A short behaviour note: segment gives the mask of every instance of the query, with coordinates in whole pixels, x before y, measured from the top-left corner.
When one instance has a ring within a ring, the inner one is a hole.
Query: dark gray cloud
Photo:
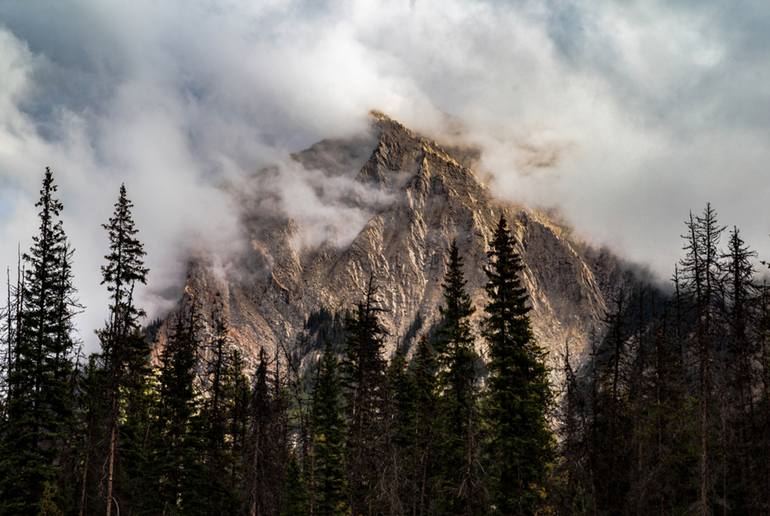
[[[136,216],[147,244],[154,288],[144,292],[144,301],[155,313],[166,307],[165,292],[179,282],[183,260],[192,245],[228,251],[241,245],[231,199],[218,186],[239,179],[321,138],[361,133],[369,108],[384,110],[420,130],[447,138],[462,138],[484,148],[482,168],[491,174],[495,192],[508,199],[544,206],[558,206],[583,236],[610,245],[665,277],[679,253],[681,222],[688,210],[713,201],[726,223],[739,225],[764,257],[770,256],[770,218],[765,216],[770,189],[766,167],[770,157],[770,5],[765,2],[564,0],[509,2],[444,0],[404,2],[359,1],[137,0],[5,1],[0,5],[0,263],[13,263],[16,241],[26,245],[35,225],[32,204],[44,165],[55,167],[66,207],[65,225],[77,249],[76,271],[83,301],[91,307],[80,324],[86,337],[102,320],[105,294],[97,282],[105,241],[99,223],[108,216],[119,182],[125,181],[136,202]],[[329,183],[333,196],[313,196],[321,176],[282,166],[268,188],[280,195],[303,194],[307,200],[291,214],[332,228],[341,217],[364,221],[366,213],[336,210],[338,197],[352,190],[340,177]],[[333,233],[349,238],[350,229]]]

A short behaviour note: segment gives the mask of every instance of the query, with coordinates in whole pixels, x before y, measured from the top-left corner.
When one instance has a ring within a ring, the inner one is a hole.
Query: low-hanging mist
[[[755,218],[770,194],[764,166],[770,156],[770,94],[766,87],[770,38],[764,29],[770,10],[763,2],[746,2],[741,10],[727,10],[718,2],[480,2],[442,1],[364,2],[133,1],[74,0],[70,2],[3,2],[0,6],[0,265],[15,264],[17,243],[26,248],[36,226],[34,200],[45,165],[54,168],[65,208],[65,228],[76,249],[75,270],[80,301],[87,306],[79,325],[85,341],[103,321],[106,293],[98,281],[107,238],[99,224],[107,220],[121,182],[127,185],[152,271],[142,302],[154,316],[174,301],[190,251],[214,251],[223,261],[243,244],[237,221],[238,205],[228,189],[244,184],[275,194],[277,206],[311,229],[298,245],[316,245],[321,238],[344,244],[366,222],[367,212],[340,200],[344,197],[373,195],[342,177],[333,178],[290,164],[286,156],[321,139],[366,134],[368,111],[374,107],[442,141],[475,145],[484,151],[479,165],[501,197],[529,204],[558,207],[581,234],[651,266],[663,278],[678,252],[682,218],[711,200],[725,223],[737,224],[762,257],[770,256],[769,221]]]

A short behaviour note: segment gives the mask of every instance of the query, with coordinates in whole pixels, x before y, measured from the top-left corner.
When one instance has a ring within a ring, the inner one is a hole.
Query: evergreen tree
[[[152,368],[149,346],[145,335],[137,329],[126,339],[127,347],[132,350],[127,361],[121,384],[121,422],[119,428],[120,439],[119,468],[115,478],[116,485],[120,487],[114,491],[124,512],[129,511],[133,514],[152,514],[157,500],[147,494],[157,492],[157,478],[153,475],[157,441],[156,428],[156,414],[159,401],[157,379]]]
[[[724,504],[741,513],[755,513],[759,509],[751,505],[757,499],[762,488],[756,482],[755,468],[755,455],[752,451],[756,437],[751,434],[756,425],[754,393],[757,389],[755,361],[758,348],[750,337],[750,330],[754,317],[754,305],[758,296],[754,280],[755,271],[752,261],[757,255],[744,242],[737,227],[733,227],[728,239],[728,249],[722,256],[724,295],[724,315],[726,330],[726,342],[723,352],[721,411],[722,417],[722,441],[724,462],[722,470],[723,480],[722,485]]]
[[[284,502],[281,512],[281,516],[304,516],[309,514],[309,508],[307,492],[301,468],[297,459],[296,454],[291,453],[287,467],[287,471],[284,494],[283,496]]]
[[[684,249],[686,253],[685,258],[681,261],[682,287],[693,310],[696,322],[694,335],[692,341],[693,354],[697,364],[698,390],[697,394],[699,435],[698,502],[698,512],[705,515],[711,512],[714,482],[714,470],[712,450],[715,444],[714,398],[713,393],[714,386],[713,369],[714,351],[716,347],[718,327],[715,323],[719,312],[722,274],[720,268],[718,248],[720,237],[725,228],[719,225],[716,213],[708,203],[701,216],[694,217],[691,213],[686,225],[688,231],[683,237],[686,243]]]
[[[379,320],[379,313],[383,310],[377,305],[374,281],[370,278],[364,300],[358,304],[355,313],[347,319],[346,357],[343,363],[344,383],[346,393],[348,414],[347,457],[348,476],[353,511],[357,514],[372,514],[383,501],[379,499],[376,487],[381,479],[380,461],[384,454],[385,442],[384,426],[387,394],[386,386],[386,364],[383,353],[385,331]]]
[[[587,428],[587,419],[586,400],[573,364],[569,339],[567,339],[562,357],[562,366],[561,370],[563,385],[559,414],[559,456],[556,468],[556,475],[551,488],[552,503],[558,514],[588,514],[592,502],[591,498],[588,467],[586,463],[586,443],[584,438]]]
[[[110,407],[108,427],[108,442],[105,504],[107,516],[112,515],[115,469],[119,447],[119,422],[124,402],[122,395],[125,389],[128,364],[138,365],[147,360],[149,349],[144,339],[136,335],[139,330],[139,319],[145,313],[135,306],[134,297],[135,286],[139,283],[145,284],[148,270],[144,265],[144,246],[136,237],[138,232],[132,217],[132,203],[127,197],[125,185],[121,185],[113,215],[103,227],[107,231],[109,239],[109,253],[105,256],[106,264],[102,266],[102,284],[106,285],[111,299],[110,313],[106,327],[98,333],[102,344],[102,355],[107,376],[106,392]],[[134,367],[134,372],[143,371]]]
[[[238,511],[244,503],[245,447],[246,434],[241,432],[241,427],[248,425],[248,407],[238,407],[247,381],[242,372],[242,361],[232,345],[229,334],[229,327],[221,306],[217,306],[213,315],[213,334],[210,338],[199,369],[204,370],[204,375],[200,382],[203,400],[197,420],[200,425],[203,449],[199,482],[207,494],[203,508],[211,514],[231,514]]]
[[[50,512],[62,500],[56,483],[72,417],[72,355],[74,344],[72,337],[72,318],[76,306],[71,268],[72,252],[68,245],[60,217],[62,204],[56,197],[57,188],[50,169],[46,168],[38,202],[39,230],[28,253],[23,254],[24,280],[21,289],[16,331],[12,352],[13,362],[8,377],[9,396],[6,421],[2,430],[3,458],[0,462],[0,512],[7,514],[30,514],[44,509]]]
[[[758,427],[754,435],[756,440],[757,456],[759,464],[756,470],[756,482],[758,489],[755,502],[758,512],[763,513],[770,511],[770,462],[763,459],[770,454],[770,286],[764,281],[759,288],[758,313],[755,331],[755,338],[758,347],[759,377],[760,377],[756,419],[758,423]]]
[[[424,335],[418,342],[409,370],[414,388],[414,421],[412,439],[415,484],[410,513],[415,515],[434,514],[439,501],[436,495],[440,478],[437,453],[438,413],[438,372],[439,368],[437,354],[431,342]]]
[[[347,515],[351,513],[348,501],[345,467],[345,432],[341,406],[341,397],[337,370],[338,364],[331,346],[327,344],[324,349],[315,388],[312,418],[312,442],[313,468],[312,482],[313,496],[312,514],[323,516]]]
[[[197,418],[200,401],[194,386],[197,356],[200,346],[201,321],[196,299],[191,299],[185,312],[181,311],[176,315],[173,329],[169,334],[160,358],[157,444],[155,446],[154,462],[159,481],[159,512],[167,514],[192,514],[195,509],[194,499],[204,494],[197,491],[196,477],[199,473],[201,451],[199,422]]]
[[[417,480],[414,469],[415,461],[413,446],[415,418],[415,385],[407,367],[406,354],[403,344],[399,344],[388,366],[388,418],[386,426],[388,437],[388,451],[383,469],[388,471],[387,489],[388,495],[387,505],[391,514],[405,514],[412,508]]]
[[[605,512],[624,504],[628,495],[629,485],[629,469],[631,461],[631,451],[626,444],[631,431],[631,420],[629,402],[631,387],[630,379],[633,367],[633,352],[630,348],[629,335],[631,331],[626,307],[627,295],[621,288],[615,295],[604,317],[606,336],[593,359],[596,373],[592,420],[592,432],[602,439],[591,447],[590,459],[593,476],[595,503],[599,511]]]
[[[286,447],[285,430],[282,423],[283,411],[279,375],[276,373],[271,390],[268,372],[268,360],[264,347],[260,351],[257,370],[255,375],[250,414],[251,419],[249,493],[249,514],[253,516],[261,514],[280,514],[282,486],[284,479],[284,464],[287,458],[284,452]]]
[[[501,514],[532,514],[543,504],[545,484],[553,454],[553,439],[546,419],[552,398],[549,386],[544,352],[536,342],[531,328],[527,295],[520,278],[523,268],[505,219],[502,215],[493,236],[489,254],[490,264],[486,271],[488,279],[486,290],[489,298],[483,330],[489,346],[489,386],[486,405],[490,437],[487,447],[494,511]]]
[[[455,514],[475,514],[482,510],[481,482],[478,459],[479,416],[478,407],[478,387],[476,369],[478,358],[474,348],[474,339],[471,331],[470,318],[475,311],[467,293],[463,270],[463,261],[459,254],[456,242],[452,242],[449,252],[448,268],[444,280],[444,305],[439,309],[442,317],[438,340],[442,352],[440,356],[442,369],[439,377],[440,405],[443,414],[440,439],[443,484],[440,489],[446,513]]]

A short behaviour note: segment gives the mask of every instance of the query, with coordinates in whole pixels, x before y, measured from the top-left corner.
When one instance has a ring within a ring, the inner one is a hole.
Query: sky
[[[45,166],[53,167],[63,204],[65,230],[76,249],[75,271],[80,300],[88,308],[79,318],[80,333],[87,344],[105,316],[106,293],[98,281],[107,239],[100,224],[108,219],[121,182],[125,181],[148,257],[151,285],[141,291],[141,301],[152,316],[162,315],[177,294],[190,253],[206,249],[225,254],[242,243],[233,199],[221,186],[237,183],[322,138],[351,136],[365,131],[369,109],[379,109],[427,135],[474,144],[483,151],[479,171],[500,198],[533,206],[557,208],[579,235],[667,277],[681,253],[682,220],[711,201],[724,225],[737,225],[761,258],[770,259],[770,54],[770,3],[765,1],[653,0],[492,1],[428,0],[353,1],[154,0],[0,0],[0,265],[15,265],[17,246],[27,248],[36,225],[34,203]],[[272,185],[286,207],[324,177],[283,166]],[[298,212],[302,223],[335,216],[334,200],[314,198]],[[365,223],[361,213],[342,217]]]

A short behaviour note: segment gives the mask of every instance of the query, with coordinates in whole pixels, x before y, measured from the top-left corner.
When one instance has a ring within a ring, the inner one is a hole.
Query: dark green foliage
[[[122,415],[119,430],[119,472],[116,478],[117,490],[122,494],[121,505],[125,509],[131,509],[134,514],[153,514],[156,499],[146,495],[157,491],[157,484],[153,476],[156,465],[156,411],[159,402],[156,378],[153,376],[149,346],[147,341],[138,329],[126,339],[127,344],[132,349],[122,382]]]
[[[76,306],[71,268],[72,252],[68,245],[60,217],[62,205],[55,196],[57,188],[50,169],[46,169],[38,202],[39,228],[29,252],[23,255],[24,279],[21,287],[16,337],[12,352],[13,360],[8,373],[7,416],[2,429],[2,458],[0,465],[0,511],[5,514],[28,514],[43,510],[53,514],[61,499],[56,483],[61,473],[62,458],[69,446],[72,419],[73,363],[72,317]]]
[[[414,462],[415,492],[412,502],[412,514],[435,514],[434,509],[438,502],[436,498],[437,486],[440,482],[436,445],[438,406],[437,378],[438,372],[438,358],[432,343],[426,338],[421,338],[418,343],[409,371],[414,383],[415,397],[415,417],[412,449]]]
[[[322,355],[315,389],[312,418],[312,471],[311,475],[312,493],[311,503],[314,515],[329,516],[350,514],[345,467],[345,429],[341,404],[341,394],[338,376],[338,362],[331,347],[327,344]]]
[[[543,505],[548,472],[553,456],[553,440],[546,417],[551,403],[551,392],[549,386],[544,352],[535,341],[530,324],[526,290],[522,285],[520,275],[523,269],[505,218],[501,217],[491,243],[490,264],[487,270],[488,282],[486,288],[489,299],[484,324],[484,335],[489,345],[489,388],[486,400],[487,422],[490,438],[487,444],[488,468],[491,478],[490,490],[495,511],[502,514],[532,514]]]
[[[438,489],[444,512],[454,514],[475,514],[481,511],[484,503],[479,458],[480,415],[479,410],[479,389],[476,366],[479,359],[474,348],[474,339],[471,331],[470,318],[474,312],[470,298],[465,289],[466,284],[463,271],[463,262],[455,242],[453,242],[449,251],[448,267],[444,282],[444,304],[441,308],[442,319],[438,334],[437,345],[441,351],[439,356],[441,369],[439,376],[439,407],[441,412],[438,448],[442,481]]]
[[[767,294],[754,283],[753,253],[742,240],[736,228],[731,232],[726,251],[719,252],[719,238],[722,232],[713,209],[708,205],[701,216],[688,219],[684,258],[675,271],[672,296],[663,298],[654,288],[637,286],[629,292],[619,292],[606,320],[606,337],[597,345],[584,370],[574,375],[563,406],[562,429],[571,428],[569,442],[563,445],[557,480],[551,486],[562,512],[589,514],[762,514],[768,509],[768,477],[764,456],[767,451],[767,343]]]
[[[404,346],[400,345],[397,349],[388,366],[387,377],[389,395],[388,399],[386,429],[388,437],[387,461],[381,468],[386,471],[387,501],[389,512],[393,514],[407,513],[413,506],[415,495],[415,486],[418,479],[415,473],[415,458],[413,447],[416,414],[415,409],[416,390],[413,377],[409,374]]]
[[[248,450],[249,450],[249,514],[280,514],[286,471],[285,466],[289,456],[286,429],[286,414],[285,399],[277,363],[274,364],[274,375],[271,381],[268,372],[268,360],[265,350],[261,349],[252,392],[250,409],[251,425]]]
[[[231,514],[237,512],[244,502],[242,494],[245,487],[244,468],[246,431],[239,426],[240,418],[248,419],[248,409],[240,411],[239,400],[248,394],[246,390],[246,379],[242,371],[243,364],[238,353],[233,349],[229,334],[229,328],[222,309],[218,307],[213,315],[213,333],[203,354],[199,367],[204,373],[197,388],[203,393],[198,420],[200,427],[202,451],[198,482],[206,494],[204,500],[199,501],[198,510],[211,514]]]
[[[383,339],[386,334],[379,321],[379,313],[383,310],[377,305],[375,283],[370,279],[364,300],[358,304],[354,313],[348,318],[346,326],[347,335],[345,356],[342,367],[348,419],[346,453],[349,485],[354,513],[370,514],[384,501],[378,497],[377,485],[381,479],[380,459],[386,447],[386,435],[383,431],[386,418],[387,388],[385,359],[383,355]]]
[[[296,456],[293,452],[290,456],[287,468],[284,494],[283,497],[284,501],[280,516],[303,516],[309,513],[309,507],[308,496],[302,471]]]
[[[109,362],[121,363],[126,360],[121,344],[117,340],[132,334],[138,326],[138,319],[145,313],[134,304],[134,294],[137,284],[144,284],[149,271],[144,265],[145,252],[143,245],[137,238],[138,231],[135,226],[132,215],[133,203],[128,199],[125,185],[121,185],[117,202],[115,203],[113,215],[103,227],[107,231],[109,239],[109,253],[105,256],[106,264],[102,266],[102,284],[106,285],[111,298],[111,310],[108,325],[103,336],[104,355]]]
[[[296,343],[281,343],[273,355],[242,356],[231,341],[224,300],[216,295],[212,316],[203,318],[201,300],[188,289],[176,314],[141,328],[143,312],[135,303],[135,289],[147,280],[144,256],[124,186],[106,228],[110,245],[101,277],[110,295],[108,320],[98,334],[103,350],[82,361],[73,341],[72,317],[78,311],[72,280],[72,252],[64,236],[52,173],[46,170],[38,204],[40,225],[29,251],[21,257],[14,287],[8,270],[0,337],[0,514],[25,514],[250,515],[636,514],[769,514],[770,502],[770,287],[757,284],[756,257],[735,227],[721,250],[722,229],[711,206],[686,222],[684,257],[676,268],[671,295],[644,280],[644,274],[622,273],[617,284],[600,286],[607,310],[587,343],[568,341],[560,363],[562,392],[553,405],[545,354],[534,339],[516,243],[502,216],[490,245],[483,330],[486,364],[478,354],[471,322],[475,312],[466,288],[463,261],[454,242],[449,251],[440,320],[427,329],[419,313],[387,362],[384,357],[386,337],[373,280],[353,312],[313,311]],[[579,356],[573,345],[591,347]]]
[[[344,312],[333,312],[324,307],[316,311],[312,312],[305,323],[304,334],[299,338],[301,347],[300,351],[304,354],[314,350],[322,349],[329,342],[336,351],[344,348],[346,338],[345,323],[349,315]]]
[[[139,318],[145,314],[134,303],[134,292],[136,285],[145,283],[148,269],[144,267],[144,245],[136,238],[137,232],[131,213],[133,205],[127,197],[125,185],[121,185],[112,217],[102,227],[107,230],[109,241],[109,252],[105,257],[106,263],[102,267],[102,284],[107,286],[111,301],[109,317],[105,328],[98,332],[102,347],[102,362],[106,375],[102,390],[109,407],[108,419],[105,439],[107,443],[106,459],[107,465],[104,501],[107,505],[107,515],[111,514],[115,492],[115,479],[120,473],[118,469],[121,436],[120,419],[127,407],[125,393],[130,392],[134,399],[132,409],[141,410],[137,405],[139,396],[136,389],[144,389],[148,370],[149,350],[148,342],[139,334]],[[140,446],[135,437],[131,445]]]
[[[196,489],[195,480],[199,472],[202,432],[198,413],[200,401],[194,387],[196,359],[200,344],[199,338],[201,319],[196,303],[193,299],[186,311],[179,312],[161,354],[160,363],[157,444],[155,462],[159,474],[158,505],[164,512],[174,514],[183,512],[194,507],[193,500],[201,494]]]
[[[403,337],[401,345],[405,351],[409,351],[413,348],[415,343],[418,339],[419,333],[423,330],[423,326],[425,322],[422,313],[418,311],[415,317]]]

